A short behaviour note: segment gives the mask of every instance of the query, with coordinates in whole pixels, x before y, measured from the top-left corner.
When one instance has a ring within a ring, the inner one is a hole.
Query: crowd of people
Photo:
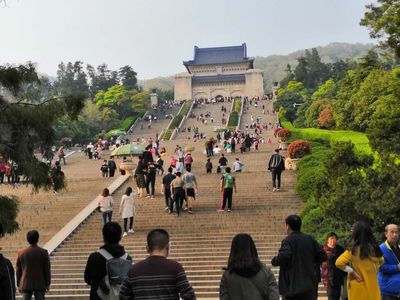
[[[400,298],[400,265],[399,228],[397,224],[388,224],[385,228],[386,240],[379,245],[376,240],[369,225],[361,220],[353,224],[350,246],[346,250],[337,243],[339,237],[333,232],[327,233],[327,244],[320,245],[312,236],[301,232],[302,219],[297,215],[290,215],[284,220],[287,236],[283,239],[280,249],[270,262],[272,266],[279,266],[279,279],[278,284],[269,266],[259,258],[257,248],[251,236],[245,233],[237,234],[232,240],[229,257],[220,281],[219,295],[221,300],[232,300],[263,299],[278,300],[282,296],[284,300],[318,300],[318,284],[321,280],[327,290],[328,300],[346,299],[351,300],[391,300]],[[147,250],[149,255],[146,259],[134,263],[134,259],[120,243],[123,235],[121,226],[115,222],[107,222],[102,229],[104,244],[89,256],[83,275],[86,283],[90,286],[90,299],[181,299],[189,300],[196,299],[195,292],[187,278],[185,270],[179,262],[168,258],[171,246],[169,234],[165,229],[154,229],[147,234]],[[27,233],[28,247],[18,252],[15,272],[11,262],[0,254],[0,290],[1,300],[15,300],[16,286],[25,299],[31,299],[33,295],[38,300],[43,300],[51,285],[50,259],[47,251],[39,246],[39,231],[33,229]],[[132,190],[128,188],[121,201],[125,201],[130,197]]]

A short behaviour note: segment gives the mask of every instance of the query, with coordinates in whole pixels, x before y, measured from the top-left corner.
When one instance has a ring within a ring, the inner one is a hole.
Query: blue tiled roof
[[[194,60],[184,61],[184,66],[191,65],[216,64],[232,63],[239,62],[252,61],[255,59],[247,57],[247,47],[245,43],[241,44],[243,45],[237,46],[220,47],[206,48],[200,48],[196,46],[194,48]]]
[[[192,77],[192,84],[201,84],[219,82],[238,82],[245,83],[245,75],[243,74],[228,74],[230,75],[225,75],[205,76],[196,76]]]

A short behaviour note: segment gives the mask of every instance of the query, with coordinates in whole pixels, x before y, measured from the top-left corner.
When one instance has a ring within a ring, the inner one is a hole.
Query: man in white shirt
[[[236,172],[242,172],[242,167],[244,166],[243,162],[238,159],[240,158],[236,158],[233,164],[233,171]]]

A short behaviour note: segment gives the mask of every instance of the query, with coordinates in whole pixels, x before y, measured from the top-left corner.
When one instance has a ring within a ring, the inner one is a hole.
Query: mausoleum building
[[[254,69],[254,58],[247,56],[247,47],[244,42],[241,46],[236,46],[205,48],[194,47],[194,59],[182,62],[189,73],[176,74],[175,79],[174,95],[175,100],[202,99],[210,99],[218,97],[261,97],[264,95],[263,82],[263,72],[258,69]]]

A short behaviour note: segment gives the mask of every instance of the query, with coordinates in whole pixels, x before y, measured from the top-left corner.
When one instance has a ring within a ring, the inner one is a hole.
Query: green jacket
[[[270,268],[263,265],[263,268],[254,276],[249,278],[238,275],[234,273],[229,273],[229,271],[225,271],[221,279],[220,286],[220,300],[279,300],[278,286],[275,278]]]

